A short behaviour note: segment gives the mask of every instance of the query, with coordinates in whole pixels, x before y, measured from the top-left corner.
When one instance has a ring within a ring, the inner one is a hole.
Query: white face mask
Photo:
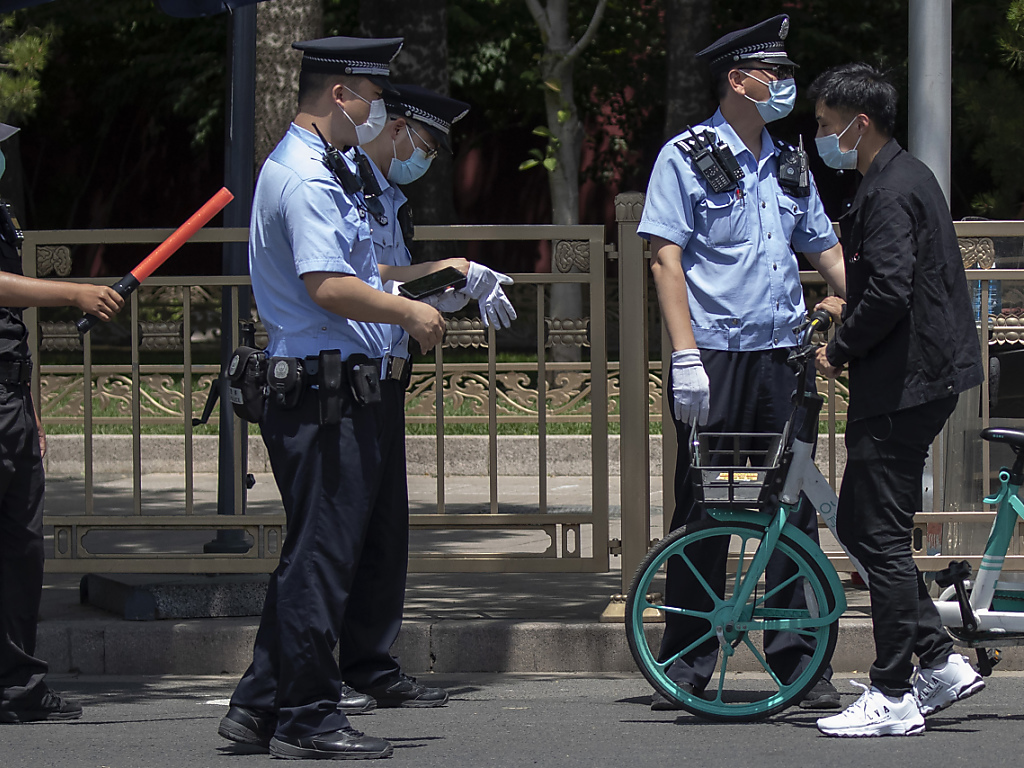
[[[343,87],[355,96],[370,105],[369,115],[365,123],[357,125],[339,103],[339,108],[354,126],[357,139],[357,144],[362,145],[368,143],[377,137],[383,129],[387,120],[386,106],[383,99],[376,99],[369,101],[344,84]]]
[[[847,151],[841,150],[839,143],[840,139],[856,121],[856,116],[841,133],[820,137],[816,137],[815,141],[817,150],[822,160],[828,167],[839,170],[851,170],[856,168],[858,155],[857,148],[862,137],[858,137],[855,147]]]

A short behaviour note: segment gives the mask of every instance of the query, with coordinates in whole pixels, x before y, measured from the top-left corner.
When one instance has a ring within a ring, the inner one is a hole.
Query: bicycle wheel
[[[783,535],[777,544],[775,558],[782,558],[788,576],[770,590],[765,588],[763,574],[757,587],[747,600],[736,624],[729,620],[737,599],[735,593],[765,532],[763,528],[750,523],[706,520],[677,529],[651,550],[636,572],[626,599],[626,625],[629,648],[640,670],[655,689],[693,714],[717,721],[751,720],[766,717],[800,700],[817,681],[832,657],[838,633],[838,622],[817,626],[813,620],[829,614],[836,608],[836,598],[820,566],[799,543]],[[766,632],[779,632],[779,620],[802,620],[808,625],[788,630],[814,643],[809,662],[790,682],[783,682],[767,663],[763,650]],[[662,661],[659,641],[654,641],[645,634],[643,616],[648,609],[693,619],[688,624],[688,645]],[[698,695],[683,689],[666,674],[671,662],[693,652],[717,654],[708,688]],[[681,569],[680,577],[691,579],[694,587],[676,606],[651,602],[652,584],[662,577],[670,559],[673,569]],[[722,579],[698,573],[692,561],[697,551],[721,553]],[[771,608],[769,599],[790,588],[803,589],[807,606],[803,609]]]

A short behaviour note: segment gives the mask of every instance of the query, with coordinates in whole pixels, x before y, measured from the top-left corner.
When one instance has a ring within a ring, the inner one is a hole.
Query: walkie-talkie
[[[809,162],[808,156],[803,147],[803,138],[800,134],[798,149],[789,148],[781,151],[778,158],[778,180],[781,186],[785,187],[787,191],[797,197],[807,197],[810,193],[810,185]]]
[[[382,226],[387,226],[388,221],[383,204],[378,198],[382,194],[382,190],[378,182],[368,157],[360,151],[355,151],[355,160],[363,186],[363,198],[367,209]]]
[[[360,191],[364,187],[360,178],[349,169],[340,151],[327,141],[315,123],[313,127],[325,147],[323,159],[324,165],[331,171],[347,194],[352,194]]]
[[[711,142],[702,135],[695,134],[690,126],[686,127],[691,137],[689,140],[683,139],[677,142],[677,146],[690,156],[695,166],[715,193],[727,192],[735,188],[737,184],[730,174],[721,164],[713,151]]]

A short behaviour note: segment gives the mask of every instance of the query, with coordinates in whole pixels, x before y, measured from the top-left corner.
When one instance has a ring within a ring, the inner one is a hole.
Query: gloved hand
[[[449,313],[457,311],[465,307],[471,297],[462,290],[456,290],[449,288],[443,292],[426,297],[421,300],[432,306],[442,313]]]
[[[681,423],[703,425],[707,420],[709,412],[709,381],[701,360],[699,350],[695,349],[673,351],[671,361],[671,377],[674,415]]]
[[[513,284],[513,280],[506,275],[489,269],[475,262],[470,262],[466,286],[454,293],[464,293],[469,297],[478,301],[481,320],[486,328],[491,322],[498,328],[507,328],[518,317],[511,303],[506,296],[501,286]]]

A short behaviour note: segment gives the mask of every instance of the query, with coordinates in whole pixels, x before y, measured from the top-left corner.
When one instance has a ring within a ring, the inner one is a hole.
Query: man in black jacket
[[[850,389],[849,418],[846,434],[848,456],[838,508],[838,536],[868,572],[877,659],[870,669],[871,686],[846,712],[817,721],[820,732],[836,736],[910,735],[924,730],[924,717],[982,689],[985,683],[961,655],[955,653],[912,558],[911,535],[914,513],[922,507],[922,474],[929,447],[953,411],[959,394],[983,382],[979,341],[957,241],[946,201],[933,173],[892,139],[898,92],[881,74],[866,64],[848,64],[823,73],[812,86],[818,124],[817,149],[827,165],[839,169],[857,169],[864,177],[852,204],[839,221],[846,270],[847,306],[834,297],[819,304],[841,322],[830,344],[817,351],[817,370],[832,378],[848,365]],[[913,684],[913,654],[919,657],[920,668]]]

